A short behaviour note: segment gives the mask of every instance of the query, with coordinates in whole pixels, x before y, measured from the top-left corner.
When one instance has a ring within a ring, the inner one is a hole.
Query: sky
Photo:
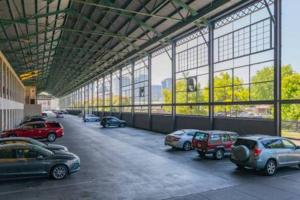
[[[298,0],[282,0],[282,64],[291,64],[297,72],[300,72],[300,12],[300,1]]]

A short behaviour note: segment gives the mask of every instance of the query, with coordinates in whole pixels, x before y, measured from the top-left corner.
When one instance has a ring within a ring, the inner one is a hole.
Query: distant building
[[[163,100],[162,87],[161,85],[152,85],[152,102],[159,102]]]
[[[162,81],[162,89],[167,89],[171,90],[172,88],[172,79],[170,78],[168,78]]]

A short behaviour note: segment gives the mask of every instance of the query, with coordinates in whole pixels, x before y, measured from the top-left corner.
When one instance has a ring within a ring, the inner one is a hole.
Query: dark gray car
[[[80,160],[78,156],[72,153],[64,151],[51,151],[36,145],[26,144],[9,144],[5,145],[0,145],[0,177],[13,177],[24,176],[41,175],[45,175],[50,176],[57,180],[63,179],[69,174],[75,173],[80,170]]]
[[[37,145],[52,151],[68,151],[67,147],[61,145],[53,144],[46,144],[39,141],[31,138],[21,137],[9,137],[7,138],[0,138],[0,145],[11,144],[19,143],[22,144],[30,144]]]

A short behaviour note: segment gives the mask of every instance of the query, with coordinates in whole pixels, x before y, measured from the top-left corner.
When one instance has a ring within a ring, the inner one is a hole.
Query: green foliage
[[[250,87],[251,94],[249,95],[249,90],[248,85],[243,85],[244,81],[237,77],[233,78],[229,73],[225,72],[219,74],[214,77],[214,98],[216,102],[246,101],[249,101],[249,96],[251,97],[251,100],[272,100],[274,95],[274,88],[273,84],[274,74],[274,66],[269,66],[257,71],[255,75],[251,79],[251,89]],[[291,65],[286,65],[282,67],[282,99],[300,99],[300,74],[294,71]],[[176,103],[187,103],[208,102],[209,98],[209,89],[207,87],[202,90],[198,90],[195,92],[186,92],[187,84],[185,79],[176,81]],[[208,111],[208,106],[177,106],[176,111],[178,114],[199,115],[207,115]],[[282,110],[282,116],[283,120],[300,120],[300,105],[286,104]],[[245,107],[236,104],[234,107],[230,106],[215,106],[215,112],[226,113],[233,109],[236,112],[244,111]],[[172,102],[171,90],[163,90],[164,99],[164,103],[168,104]],[[234,91],[232,91],[232,84],[234,84]]]
[[[268,67],[265,67],[262,69],[256,72],[256,73],[251,79],[251,84],[252,82],[251,89],[251,100],[272,100],[274,96],[274,88],[273,84],[274,76],[274,67],[272,66]]]

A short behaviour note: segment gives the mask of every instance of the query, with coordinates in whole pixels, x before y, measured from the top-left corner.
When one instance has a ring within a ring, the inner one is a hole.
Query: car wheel
[[[121,127],[125,127],[125,125],[126,124],[122,123],[118,126]]]
[[[205,158],[206,156],[206,154],[204,152],[200,151],[198,151],[198,153],[201,158]]]
[[[102,125],[104,129],[105,127],[106,129],[106,125]]]
[[[17,134],[13,133],[8,136],[10,137],[16,137],[16,135]]]
[[[55,166],[54,166],[51,172],[51,176],[56,180],[60,180],[65,178],[67,176],[68,172],[68,168],[64,165],[57,165]]]
[[[185,142],[183,145],[183,150],[188,151],[190,151],[192,147],[191,148],[191,143],[189,142]]]
[[[214,158],[218,160],[219,160],[223,159],[224,155],[224,153],[223,149],[218,149],[214,154]]]
[[[275,160],[271,159],[269,160],[268,160],[265,166],[265,170],[264,170],[266,175],[269,176],[271,176],[275,174],[277,169],[277,165]]]
[[[242,170],[246,167],[245,166],[238,164],[236,164],[238,170]]]
[[[49,133],[47,137],[47,140],[50,142],[54,142],[56,139],[56,135],[53,133]]]

